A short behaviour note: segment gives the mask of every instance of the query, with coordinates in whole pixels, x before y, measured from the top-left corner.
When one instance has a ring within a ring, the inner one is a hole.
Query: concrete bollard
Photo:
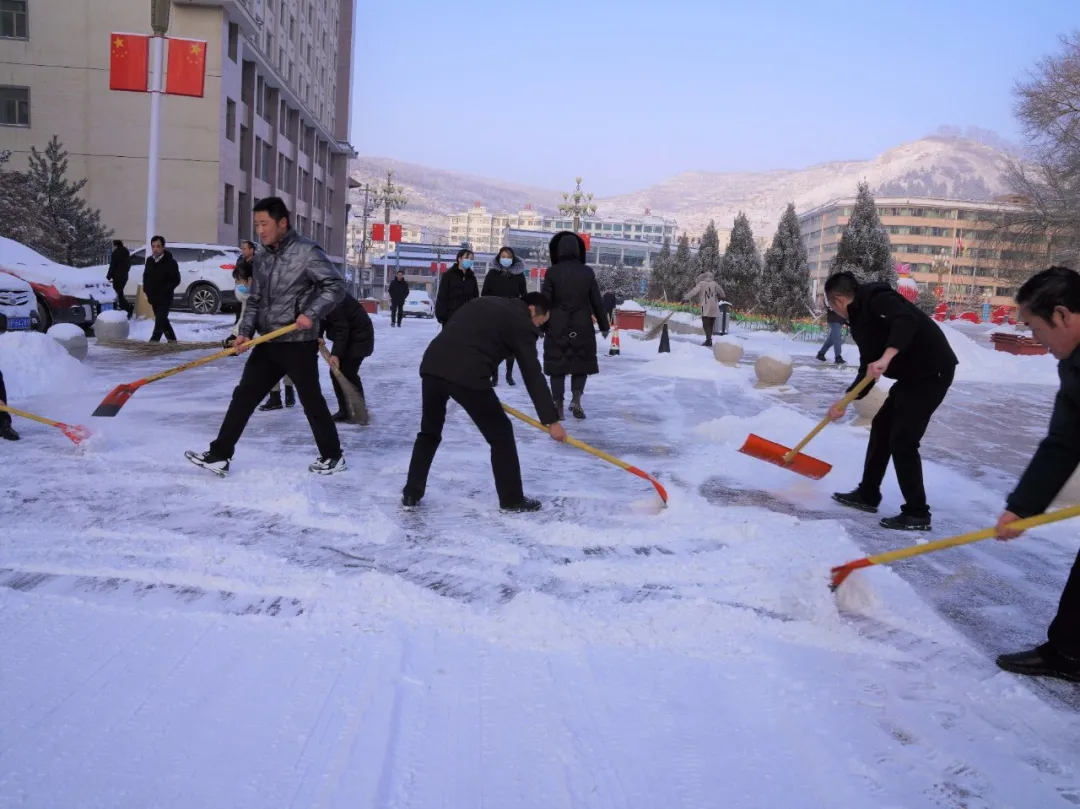
[[[793,363],[791,357],[786,354],[776,353],[760,356],[755,362],[754,367],[758,382],[756,387],[773,387],[786,384],[793,373]]]
[[[742,345],[734,340],[726,340],[722,339],[714,342],[713,348],[713,352],[715,360],[727,366],[734,367],[738,366],[744,352]]]
[[[130,332],[129,321],[125,312],[118,310],[114,310],[101,313],[95,322],[93,328],[97,340],[120,341],[128,339]]]
[[[81,362],[85,360],[88,354],[88,341],[85,333],[81,328],[73,324],[58,324],[53,326],[48,330],[47,335],[55,340],[66,349],[69,355]]]

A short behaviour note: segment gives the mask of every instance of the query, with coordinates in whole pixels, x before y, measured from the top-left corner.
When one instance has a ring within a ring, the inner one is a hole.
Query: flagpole
[[[163,57],[165,38],[162,33],[155,29],[155,35],[150,39],[151,53],[151,99],[146,216],[146,256],[149,257],[151,250],[151,240],[156,233],[156,227],[160,138],[160,125],[162,94]]]

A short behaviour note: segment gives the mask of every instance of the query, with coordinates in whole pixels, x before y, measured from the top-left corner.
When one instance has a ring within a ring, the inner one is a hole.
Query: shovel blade
[[[62,425],[62,431],[77,447],[81,442],[90,438],[92,434],[87,428],[81,425]]]
[[[93,413],[93,417],[115,417],[139,387],[132,384],[123,384],[118,386],[106,396]]]
[[[803,476],[816,480],[822,478],[830,472],[832,468],[830,464],[803,453],[798,453],[787,463],[785,459],[791,449],[751,433],[739,451],[750,456],[787,469]]]

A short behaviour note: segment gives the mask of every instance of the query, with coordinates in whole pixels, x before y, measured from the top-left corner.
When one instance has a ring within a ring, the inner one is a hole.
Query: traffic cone
[[[609,356],[618,356],[620,353],[620,340],[617,326],[612,326],[612,334],[610,342]]]
[[[658,353],[670,353],[670,348],[669,331],[666,322],[663,327],[659,345]]]

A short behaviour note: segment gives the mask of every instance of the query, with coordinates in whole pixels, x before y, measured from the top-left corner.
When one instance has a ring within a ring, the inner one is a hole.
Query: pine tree
[[[31,147],[30,166],[27,174],[30,186],[41,206],[51,232],[51,238],[59,247],[46,250],[45,254],[56,261],[73,266],[85,266],[100,262],[107,251],[112,232],[102,225],[100,211],[90,207],[80,194],[87,182],[85,178],[73,183],[66,178],[68,166],[67,154],[55,134],[42,155],[35,147]]]
[[[720,281],[727,299],[736,309],[746,311],[758,305],[758,290],[762,273],[761,259],[756,246],[751,226],[745,214],[741,210],[735,219],[729,243],[722,260]]]
[[[698,269],[699,273],[709,272],[713,273],[715,277],[719,278],[722,258],[718,234],[714,221],[711,219],[702,237],[697,257],[698,261]]]
[[[10,152],[0,152],[0,236],[17,241],[43,253],[57,250],[59,246],[52,237],[42,207],[36,197],[25,173],[2,169],[10,157]]]
[[[859,186],[852,213],[842,235],[830,268],[833,273],[843,268],[858,268],[859,281],[883,281],[895,288],[898,280],[893,260],[889,234],[879,220],[874,199],[866,182],[861,182]]]
[[[671,284],[669,295],[671,300],[681,300],[682,295],[694,287],[696,282],[697,270],[697,263],[694,256],[691,252],[689,236],[685,231],[679,239],[676,251],[672,261],[672,269],[670,274]]]
[[[670,239],[665,237],[660,251],[652,262],[651,275],[649,280],[648,297],[652,300],[672,300],[669,290],[671,283],[670,275],[672,264],[672,259]]]
[[[920,290],[917,298],[915,302],[916,306],[925,313],[929,315],[933,314],[939,304],[938,299],[929,288],[925,287]]]
[[[766,314],[788,320],[805,316],[810,312],[810,276],[807,250],[802,240],[798,218],[793,202],[789,204],[780,221],[771,246],[766,252],[759,299]]]
[[[595,271],[598,284],[602,292],[609,290],[613,291],[620,300],[637,298],[641,296],[640,280],[644,277],[644,272],[637,268],[628,267],[622,264],[613,266],[609,265],[598,266]]]

